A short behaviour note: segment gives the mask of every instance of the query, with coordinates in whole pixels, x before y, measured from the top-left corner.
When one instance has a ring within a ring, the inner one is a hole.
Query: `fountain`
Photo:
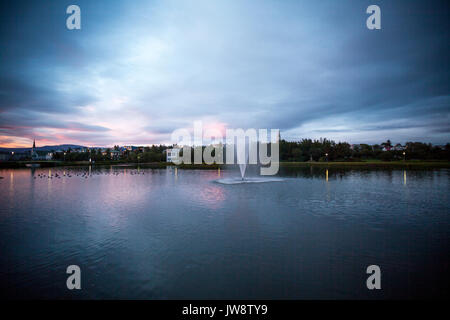
[[[245,173],[249,157],[249,148],[248,141],[246,140],[244,145],[240,145],[240,149],[236,147],[237,151],[237,160],[239,167],[241,175],[241,180],[244,181]]]
[[[245,163],[243,164],[239,164],[239,167],[241,175],[241,179],[244,180],[245,173],[246,169],[246,165]]]
[[[252,183],[275,182],[279,182],[284,180],[280,178],[266,176],[252,177],[245,177],[247,166],[249,162],[249,145],[247,140],[245,143],[245,148],[241,146],[237,151],[237,161],[239,168],[241,177],[231,177],[215,180],[215,182],[228,185],[237,184]]]
[[[214,182],[227,185],[244,184],[256,183],[275,182],[279,182],[284,181],[284,179],[273,177],[247,177],[243,178],[239,177],[231,177],[227,178],[224,178],[216,180]]]

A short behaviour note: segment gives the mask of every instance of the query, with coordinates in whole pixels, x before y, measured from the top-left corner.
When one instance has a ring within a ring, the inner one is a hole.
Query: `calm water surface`
[[[252,299],[256,298],[289,299],[408,298],[449,296],[450,228],[449,169],[424,171],[404,170],[333,170],[301,168],[280,171],[283,182],[236,185],[225,185],[214,182],[220,178],[238,176],[238,170],[196,170],[152,169],[115,166],[106,168],[69,168],[0,170],[0,243],[0,283],[2,298],[96,298],[181,299],[209,298]],[[66,267],[72,264],[80,265],[82,273],[82,290],[69,292],[66,287]],[[370,291],[366,288],[366,266],[378,264],[382,271],[382,290]]]

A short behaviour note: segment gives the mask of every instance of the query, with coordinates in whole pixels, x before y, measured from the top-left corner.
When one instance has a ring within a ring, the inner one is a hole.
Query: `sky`
[[[389,139],[395,143],[419,141],[443,144],[450,142],[450,45],[450,6],[448,1],[356,1],[182,0],[139,1],[95,0],[53,0],[19,1],[7,0],[0,3],[0,147],[29,147],[35,138],[38,146],[70,143],[91,146],[170,144],[173,130],[193,127],[194,121],[202,121],[205,126],[223,131],[227,128],[255,128],[280,129],[282,139],[325,138],[353,143],[380,143]],[[71,3],[81,7],[81,30],[68,30],[66,9]],[[373,3],[381,8],[381,30],[368,30],[366,8]]]

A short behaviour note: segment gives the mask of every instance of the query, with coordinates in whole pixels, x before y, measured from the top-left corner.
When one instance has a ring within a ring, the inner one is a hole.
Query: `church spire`
[[[33,150],[35,147],[35,138],[33,141]]]

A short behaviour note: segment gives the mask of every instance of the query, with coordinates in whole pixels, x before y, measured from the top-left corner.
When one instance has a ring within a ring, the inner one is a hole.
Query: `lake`
[[[450,229],[449,169],[419,170],[364,170],[329,168],[282,168],[278,176],[282,181],[263,183],[224,185],[215,180],[239,175],[239,169],[201,170],[154,169],[142,167],[113,166],[91,168],[86,167],[19,169],[2,169],[0,183],[0,280],[2,298],[127,299],[379,299],[444,297],[449,295]],[[67,290],[66,285],[66,267],[74,264],[81,268],[81,290]],[[368,290],[366,286],[366,267],[374,264],[381,268],[381,290]]]

